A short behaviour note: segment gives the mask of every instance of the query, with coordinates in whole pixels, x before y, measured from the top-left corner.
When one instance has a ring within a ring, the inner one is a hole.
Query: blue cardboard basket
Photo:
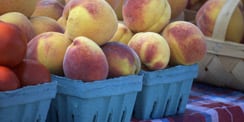
[[[133,117],[139,119],[154,119],[171,115],[179,114],[184,112],[189,96],[193,80],[197,77],[198,71],[198,66],[199,65],[195,64],[194,65],[186,66],[181,65],[173,67],[166,69],[154,71],[144,71],[140,72],[144,75],[143,82],[143,86],[142,91],[138,93],[136,100],[135,107],[133,113]]]
[[[33,86],[28,86],[14,90],[8,91],[0,92],[0,122],[45,122],[46,120],[47,114],[51,103],[51,99],[55,97],[57,90],[57,82],[49,82],[51,83],[46,83]]]
[[[143,75],[134,75],[126,76],[110,79],[102,80],[91,82],[86,83],[79,80],[74,80],[64,77],[53,75],[51,79],[58,81],[58,92],[56,98],[52,102],[47,121],[50,122],[129,122],[131,119],[137,93],[142,89],[142,81]]]

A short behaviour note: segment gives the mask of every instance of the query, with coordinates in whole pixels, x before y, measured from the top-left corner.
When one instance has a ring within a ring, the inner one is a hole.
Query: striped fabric
[[[244,92],[242,92],[230,89],[211,86],[209,85],[198,83],[194,83],[190,94],[188,103],[185,110],[184,114],[180,115],[170,116],[163,118],[154,119],[150,120],[138,120],[132,119],[132,121],[130,122],[244,122]]]

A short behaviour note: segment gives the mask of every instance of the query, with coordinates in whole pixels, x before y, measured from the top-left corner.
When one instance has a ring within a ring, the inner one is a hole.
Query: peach
[[[17,76],[20,81],[21,86],[35,85],[44,83],[51,82],[51,75],[49,71],[44,65],[39,62],[35,60],[27,59],[23,59],[23,61],[12,69]]]
[[[6,13],[0,16],[0,20],[6,22],[14,24],[19,27],[25,36],[27,40],[27,42],[29,41],[35,36],[33,28],[29,19],[23,14],[19,12],[10,12]]]
[[[88,38],[83,36],[79,36],[74,39],[72,43],[67,49],[64,57],[63,66],[64,73],[66,77],[73,79],[81,80],[85,82],[91,82],[97,80],[103,80],[107,78],[109,69],[108,62],[104,53],[100,46],[97,44],[92,40]]]
[[[13,71],[9,68],[4,66],[0,66],[0,91],[4,91],[13,90],[20,88],[20,82],[18,78]]]
[[[171,19],[175,19],[177,17],[182,13],[183,13],[183,12],[187,5],[188,1],[189,0],[168,0],[169,4],[170,4],[171,12]]]
[[[37,5],[32,15],[33,16],[46,16],[52,18],[56,20],[60,17],[62,16],[63,8],[64,10],[64,5],[61,4],[61,3],[56,0],[40,0]]]
[[[143,32],[147,31],[154,32],[159,32],[169,23],[171,16],[171,11],[170,6],[167,0],[127,0],[124,4],[122,9],[123,19],[123,20],[128,27],[129,27],[132,32]]]
[[[117,22],[117,18],[115,13],[111,6],[105,1],[103,0],[72,0],[65,6],[64,11],[62,16],[67,20],[66,22],[65,35],[72,40],[76,37],[80,36],[84,36],[89,38],[94,41],[99,45],[101,45],[109,41],[112,37],[116,31],[118,26]]]
[[[128,44],[128,46],[135,50],[135,51],[139,57],[142,64],[143,69],[146,70],[158,70],[166,68],[168,65],[170,57],[170,50],[166,40],[159,34],[154,32],[138,32],[140,33],[136,33],[130,40]]]
[[[40,0],[0,0],[0,15],[1,15],[8,12],[19,12],[24,14],[25,16],[30,17],[34,11],[37,3]]]
[[[120,42],[126,44],[128,44],[129,40],[132,38],[133,34],[129,28],[122,22],[120,22],[119,21],[117,30],[113,36],[110,40],[110,42]]]
[[[42,33],[33,38],[28,44],[26,56],[27,59],[31,59],[39,61],[42,64],[50,71],[50,73],[58,75],[63,75],[63,61],[65,52],[67,48],[71,43],[72,41],[66,38],[64,34],[56,32],[45,32],[43,33]]]
[[[197,63],[201,60],[202,60],[206,53],[207,47],[206,49],[206,44],[204,36],[200,29],[195,25],[189,22],[183,21],[174,21],[176,22],[172,22],[166,26],[162,33],[162,35],[166,40],[167,41],[170,48],[170,55],[171,53],[170,60],[170,64],[175,65],[190,65],[196,63]]]
[[[106,56],[108,63],[109,68],[109,72],[108,76],[109,78],[114,77],[125,76],[129,75],[133,75],[138,74],[141,68],[141,63],[139,58],[135,51],[131,48],[128,45],[117,42],[108,42],[101,47],[103,51]]]
[[[11,67],[13,67],[20,63],[24,57],[26,53],[27,46],[27,42],[24,36],[23,34],[22,36],[21,30],[15,25],[8,23],[7,23],[0,21],[0,59],[0,65]]]
[[[196,15],[196,23],[201,30],[204,34],[206,36],[212,37],[213,32],[217,18],[222,8],[226,2],[226,0],[208,0],[199,10]],[[244,18],[242,12],[239,7],[236,7],[229,22],[226,32],[225,39],[220,39],[223,40],[224,40],[236,42],[240,43],[241,40],[243,36],[244,30]]]
[[[35,35],[38,35],[45,32],[57,32],[64,33],[64,30],[62,26],[55,20],[49,17],[43,16],[34,16],[36,17],[31,17],[30,20],[31,23],[35,33]]]

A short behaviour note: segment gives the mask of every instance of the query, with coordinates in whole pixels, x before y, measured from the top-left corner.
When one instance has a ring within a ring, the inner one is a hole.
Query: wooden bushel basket
[[[207,49],[207,53],[202,61],[199,62],[199,71],[197,79],[197,81],[206,83],[214,85],[221,87],[224,87],[236,89],[242,91],[244,91],[244,44],[241,44],[233,42],[227,41],[225,40],[225,36],[228,24],[233,12],[240,1],[241,0],[227,0],[225,5],[224,5],[217,18],[212,37],[206,37]]]

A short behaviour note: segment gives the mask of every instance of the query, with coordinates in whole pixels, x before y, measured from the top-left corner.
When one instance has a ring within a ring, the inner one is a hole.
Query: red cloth
[[[184,114],[165,117],[149,120],[140,120],[132,119],[132,121],[130,122],[244,122],[244,93],[240,91],[238,91],[231,89],[216,87],[204,84],[194,82],[192,87],[187,106],[186,107]]]

